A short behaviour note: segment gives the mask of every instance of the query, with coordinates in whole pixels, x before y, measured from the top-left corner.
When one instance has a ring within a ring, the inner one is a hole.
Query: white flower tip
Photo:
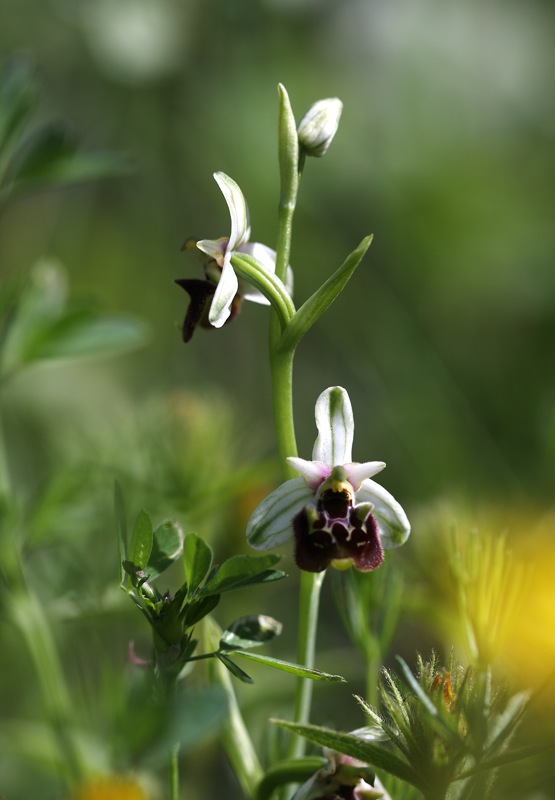
[[[343,103],[337,98],[326,98],[313,104],[301,120],[298,127],[299,142],[309,156],[322,157],[326,152],[336,134],[343,108]]]
[[[355,491],[357,491],[364,480],[372,477],[382,471],[386,466],[385,462],[377,461],[371,461],[373,462],[357,463],[350,463],[344,465],[348,480],[352,485]]]

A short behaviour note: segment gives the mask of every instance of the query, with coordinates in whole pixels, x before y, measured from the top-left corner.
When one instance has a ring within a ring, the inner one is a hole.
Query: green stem
[[[176,745],[170,752],[169,756],[168,769],[169,791],[169,796],[170,800],[179,800],[179,763],[178,759],[179,755],[179,745]]]
[[[256,788],[262,779],[264,774],[248,731],[240,711],[229,672],[216,657],[209,661],[209,673],[213,682],[223,687],[227,695],[228,703],[228,711],[226,720],[221,731],[221,740],[234,772],[246,796],[250,798],[255,796]],[[212,618],[205,618],[204,623],[205,644],[208,648],[212,647],[220,640],[221,630]]]
[[[7,503],[10,493],[11,482],[9,472],[7,456],[5,444],[4,435],[2,415],[0,413],[0,513],[2,505],[4,501]]]
[[[270,333],[270,363],[273,391],[273,402],[274,420],[278,451],[281,461],[284,465],[285,474],[287,478],[297,474],[288,468],[285,461],[286,457],[296,457],[298,453],[295,432],[293,406],[293,369],[294,351],[279,351],[280,329],[274,314],[272,314]]]
[[[320,593],[326,571],[318,573],[301,572],[301,581],[299,611],[298,641],[297,662],[309,668],[314,668],[316,639]],[[294,722],[304,724],[309,722],[313,688],[313,681],[306,679],[299,679],[297,683],[293,718]],[[306,740],[301,737],[295,737],[291,740],[288,754],[289,758],[300,757],[305,753]]]
[[[57,650],[48,620],[41,604],[27,587],[21,570],[20,586],[11,594],[12,608],[12,619],[24,637],[39,683],[49,722],[57,738],[62,760],[67,769],[67,778],[70,785],[80,780],[86,772],[85,764],[78,750],[72,731],[72,704],[66,686]]]

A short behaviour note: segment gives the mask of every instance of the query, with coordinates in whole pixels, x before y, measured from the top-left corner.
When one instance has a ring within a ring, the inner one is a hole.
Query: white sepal
[[[307,486],[303,478],[299,477],[288,480],[266,497],[257,507],[252,514],[247,525],[246,533],[249,544],[255,549],[267,550],[279,546],[293,535],[292,521],[295,516],[313,497],[313,493]]]
[[[404,510],[388,491],[379,484],[368,479],[363,481],[360,488],[356,493],[356,503],[371,502],[374,507],[372,513],[377,521],[383,547],[387,549],[400,546],[406,541],[410,533],[410,524]]]
[[[318,397],[315,408],[315,415],[318,434],[313,451],[313,460],[323,462],[331,467],[352,462],[352,447],[354,432],[354,421],[351,403],[347,391],[341,387],[329,387]]]

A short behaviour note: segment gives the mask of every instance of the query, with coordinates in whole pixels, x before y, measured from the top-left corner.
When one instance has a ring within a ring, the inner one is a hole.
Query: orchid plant
[[[293,219],[302,172],[308,155],[320,158],[327,152],[338,129],[343,104],[335,97],[315,102],[297,126],[286,90],[280,85],[279,154],[281,185],[276,251],[251,241],[248,209],[239,185],[221,171],[214,176],[226,200],[232,225],[229,237],[192,243],[209,258],[205,265],[205,282],[179,278],[177,282],[192,298],[183,325],[183,341],[189,341],[197,325],[220,328],[235,317],[243,299],[270,304],[269,364],[271,373],[276,438],[285,480],[253,509],[246,530],[247,541],[254,550],[271,551],[294,539],[294,560],[301,573],[298,636],[298,681],[292,720],[280,724],[293,734],[284,761],[270,765],[265,774],[258,773],[254,793],[248,776],[252,745],[245,746],[245,727],[238,723],[235,736],[225,738],[229,756],[247,789],[259,800],[266,800],[279,791],[282,799],[287,783],[300,783],[293,800],[358,800],[390,797],[374,773],[376,767],[419,789],[430,800],[443,800],[451,791],[452,783],[469,774],[462,769],[464,744],[454,751],[449,770],[443,764],[450,758],[449,741],[437,758],[441,779],[421,779],[416,757],[394,725],[403,732],[409,718],[405,702],[391,676],[386,672],[398,708],[396,712],[386,692],[381,695],[394,720],[391,724],[361,700],[376,728],[381,725],[377,742],[371,728],[344,735],[310,725],[312,684],[300,670],[314,671],[320,590],[328,568],[371,573],[383,564],[384,551],[406,543],[412,526],[399,502],[373,478],[386,467],[383,461],[353,462],[354,419],[348,392],[340,386],[329,387],[318,396],[315,407],[317,434],[311,461],[298,457],[293,410],[293,359],[300,340],[342,291],[368,249],[372,236],[367,236],[336,271],[297,309],[292,296],[292,274],[289,262]],[[436,673],[435,660],[416,678],[402,662],[409,689],[415,693],[414,731],[430,730],[431,770],[436,767],[438,705],[452,736],[453,725],[461,731],[461,717],[454,724],[450,712],[456,701],[446,691],[451,686],[449,673]],[[304,756],[303,736],[327,747],[327,762]],[[487,736],[472,756],[480,763],[494,753]],[[507,714],[507,736],[517,724],[522,704],[514,701],[515,715]],[[401,751],[395,758],[380,741],[389,737]],[[504,746],[505,740],[499,734],[495,745]],[[488,702],[478,691],[476,702]],[[469,676],[462,686],[474,685]],[[435,692],[431,701],[425,692]],[[417,740],[413,752],[420,752]],[[473,713],[465,706],[464,715]]]
[[[197,326],[220,328],[235,317],[244,298],[271,305],[269,351],[276,435],[285,481],[252,511],[246,533],[249,544],[256,550],[272,550],[294,537],[296,563],[301,571],[301,594],[299,606],[298,664],[308,670],[314,669],[319,597],[324,576],[329,566],[343,571],[352,566],[362,572],[371,572],[382,564],[384,549],[401,546],[409,536],[411,526],[402,507],[388,491],[371,479],[386,466],[382,461],[352,462],[354,419],[348,392],[339,386],[327,388],[317,399],[315,412],[318,434],[310,462],[298,457],[293,412],[293,361],[296,348],[303,336],[341,292],[368,249],[372,237],[368,235],[335,272],[297,309],[292,298],[292,272],[289,263],[293,215],[306,156],[321,157],[326,153],[338,129],[343,104],[336,97],[320,101],[310,108],[297,126],[286,90],[280,85],[279,150],[281,185],[277,247],[275,251],[257,242],[251,244],[249,214],[243,194],[236,182],[220,171],[213,175],[226,200],[230,215],[231,231],[228,237],[191,243],[207,257],[204,281],[186,278],[175,281],[192,297],[183,324],[183,339],[188,342]],[[310,717],[311,683],[299,676],[293,717],[297,724],[306,723]],[[287,755],[301,759],[305,750],[301,737],[292,737]],[[283,772],[280,782],[287,780],[287,770]]]

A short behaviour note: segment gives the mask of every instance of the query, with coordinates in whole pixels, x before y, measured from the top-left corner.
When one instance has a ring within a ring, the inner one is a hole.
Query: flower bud
[[[313,104],[301,120],[298,127],[299,142],[308,156],[321,157],[325,154],[337,131],[343,107],[342,102],[337,98],[326,98]]]

